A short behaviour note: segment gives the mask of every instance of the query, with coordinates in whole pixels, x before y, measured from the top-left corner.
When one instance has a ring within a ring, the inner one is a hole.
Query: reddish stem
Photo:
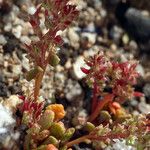
[[[93,95],[92,102],[92,113],[93,113],[96,107],[97,103],[97,95],[98,89],[96,81],[94,81]]]
[[[42,73],[41,71],[35,80],[34,95],[34,100],[36,101],[39,95],[40,89],[42,82],[43,77],[47,66],[48,64],[49,59],[53,50],[55,45],[54,44],[50,45],[50,49],[49,47],[50,50],[48,55],[46,59],[45,65],[42,67],[43,71]]]
[[[92,122],[96,119],[100,112],[107,103],[113,100],[114,96],[113,94],[109,94],[105,95],[103,99],[101,101],[100,100],[96,106],[95,110],[94,111],[91,115],[88,120],[90,122]]]
[[[44,73],[45,72],[40,72],[42,73],[39,73],[35,80],[35,84],[34,93],[34,100],[36,101],[38,97],[40,89],[40,88],[42,81]]]
[[[103,136],[99,136],[90,134],[89,135],[85,135],[79,138],[69,142],[64,146],[67,146],[68,148],[74,146],[72,145],[78,144],[85,141],[87,139],[91,140],[95,141],[93,140],[100,141],[104,141],[108,139],[109,138],[110,139],[114,139],[125,138],[129,136],[131,134],[129,133],[131,132],[127,131],[123,133],[110,134],[112,133]]]

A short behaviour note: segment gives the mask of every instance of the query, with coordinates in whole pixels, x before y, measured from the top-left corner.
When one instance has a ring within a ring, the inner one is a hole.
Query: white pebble
[[[23,26],[19,25],[17,26],[12,29],[12,33],[13,33],[15,37],[19,39],[21,37],[22,27]]]
[[[84,67],[85,65],[84,57],[83,56],[79,56],[73,65],[73,72],[72,73],[73,77],[75,77],[77,79],[81,79],[86,76],[81,70],[81,67]]]

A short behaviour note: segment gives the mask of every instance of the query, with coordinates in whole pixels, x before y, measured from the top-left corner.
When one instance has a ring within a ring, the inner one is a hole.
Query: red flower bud
[[[34,27],[38,25],[37,24],[34,20],[30,20],[30,24]]]
[[[54,38],[55,45],[56,44],[61,45],[63,42],[62,38],[58,35]]]
[[[85,68],[81,67],[82,72],[86,74],[89,74],[90,72],[91,71]]]
[[[144,96],[144,94],[140,92],[134,92],[134,96],[136,97],[140,97]]]

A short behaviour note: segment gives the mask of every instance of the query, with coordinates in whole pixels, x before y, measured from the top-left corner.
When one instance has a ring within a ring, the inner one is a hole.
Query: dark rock
[[[80,85],[84,91],[84,102],[83,106],[87,111],[88,112],[92,111],[91,110],[91,105],[92,93],[92,89],[88,86],[84,80],[84,79],[80,80],[79,83]]]
[[[4,77],[1,73],[0,71],[1,76],[0,74],[0,82],[4,82],[5,81]]]
[[[131,7],[130,3],[128,1],[126,2],[120,1],[116,8],[115,13],[116,17],[120,24],[126,31],[138,44],[140,46],[141,52],[146,52],[147,54],[150,48],[150,18],[146,16],[143,15],[140,10],[139,10],[135,8]]]
[[[5,82],[5,78],[4,77],[1,73],[0,71],[1,76],[0,74],[0,96],[3,97],[7,97],[8,90],[7,85]]]
[[[8,88],[12,95],[15,94],[20,94],[21,92],[21,86],[17,84],[15,84],[13,85]]]
[[[115,43],[119,44],[119,43],[121,39],[122,33],[123,33],[121,29],[117,26],[113,25],[115,26],[110,27],[110,30],[108,34],[110,35],[108,35],[110,39],[114,40],[115,42]],[[108,30],[109,30],[109,29],[108,28]]]
[[[143,93],[144,91],[145,96],[150,98],[150,84],[149,83],[145,84],[145,85],[143,89]]]
[[[108,11],[110,11],[114,10],[117,5],[118,4],[120,0],[102,0],[104,7],[107,8]]]
[[[7,97],[8,95],[8,88],[5,82],[0,82],[0,96],[3,97]]]
[[[131,3],[134,7],[139,8],[137,9],[148,10],[149,12],[150,8],[150,5],[149,0],[137,0],[139,1],[135,0],[132,0]]]
[[[75,145],[73,148],[73,150],[93,150],[93,148],[91,146],[90,148],[88,144],[81,144],[79,145]]]
[[[20,47],[19,46],[19,40],[17,39],[16,38],[12,33],[7,32],[5,33],[4,34],[7,41],[7,43],[3,46],[4,52],[4,54],[8,53],[12,53],[15,49],[16,48]]]
[[[12,8],[12,1],[10,0],[4,0],[0,1],[0,16],[8,14],[11,10]]]

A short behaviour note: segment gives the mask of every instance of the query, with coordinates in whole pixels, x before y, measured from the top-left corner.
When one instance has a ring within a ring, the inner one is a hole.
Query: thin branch
[[[104,98],[100,101],[99,102],[97,105],[95,110],[91,115],[88,120],[90,122],[94,121],[99,114],[100,112],[107,103],[113,100],[114,96],[113,94],[106,94],[108,95],[104,96]]]

